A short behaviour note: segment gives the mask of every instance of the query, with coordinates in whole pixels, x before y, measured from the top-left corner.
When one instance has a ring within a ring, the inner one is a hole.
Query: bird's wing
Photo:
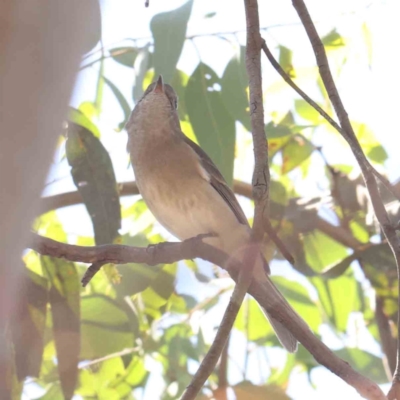
[[[204,169],[208,173],[210,177],[210,183],[212,186],[226,202],[229,206],[233,212],[237,219],[241,224],[248,225],[248,222],[246,217],[233,192],[226,182],[224,178],[209,156],[205,152],[204,150],[182,133],[184,140],[195,152],[199,158]]]

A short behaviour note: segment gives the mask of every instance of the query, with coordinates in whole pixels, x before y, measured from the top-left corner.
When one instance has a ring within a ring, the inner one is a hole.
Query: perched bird
[[[164,83],[161,76],[150,85],[136,105],[126,125],[129,138],[128,146],[138,188],[149,209],[163,226],[176,237],[183,240],[202,234],[214,234],[203,240],[240,260],[250,237],[250,226],[234,194],[209,156],[195,143],[182,133],[177,112],[177,96],[172,87]],[[297,341],[282,324],[266,313],[281,343],[288,351],[293,352],[297,350]],[[253,273],[258,281],[268,281],[269,267],[261,254],[257,259]],[[282,296],[276,289],[277,296]]]

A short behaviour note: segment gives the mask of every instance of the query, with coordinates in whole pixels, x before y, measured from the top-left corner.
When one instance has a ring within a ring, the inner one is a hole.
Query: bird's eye
[[[173,105],[176,110],[178,107],[178,98],[176,97],[173,101]]]

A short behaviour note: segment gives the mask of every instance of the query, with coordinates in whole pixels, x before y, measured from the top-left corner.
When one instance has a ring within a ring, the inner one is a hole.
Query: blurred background
[[[250,185],[253,165],[252,141],[248,111],[248,83],[244,60],[246,28],[243,1],[151,0],[148,8],[138,0],[93,0],[93,43],[98,43],[83,57],[70,103],[68,121],[60,135],[43,193],[42,212],[33,225],[38,233],[59,241],[82,245],[117,243],[139,246],[176,240],[156,222],[135,189],[133,172],[126,149],[127,137],[124,126],[134,105],[158,73],[177,90],[182,131],[207,151],[234,189],[251,223],[253,208]],[[25,329],[25,334],[12,335],[16,355],[11,377],[15,399],[61,399],[73,395],[73,399],[178,399],[213,340],[234,284],[225,271],[199,260],[150,267],[145,265],[105,266],[83,290],[78,282],[88,266],[37,255],[33,250],[24,252],[26,292],[12,327],[17,332]],[[274,282],[310,327],[335,353],[387,390],[395,364],[397,293],[396,271],[393,257],[377,226],[358,168],[347,144],[335,130],[285,83],[262,55],[265,124],[269,145],[271,174],[270,217],[279,234],[296,259],[295,267],[286,262],[270,241],[266,239],[265,256],[270,260]],[[309,10],[328,53],[331,69],[359,140],[371,163],[400,191],[397,123],[395,118],[399,105],[400,78],[396,72],[400,5],[396,0],[376,1],[358,0],[307,0]],[[318,364],[301,345],[296,355],[284,352],[254,299],[248,297],[243,304],[222,359],[198,399],[313,399],[360,398],[352,388]],[[261,34],[287,74],[331,116],[335,117],[316,67],[312,49],[290,1],[259,0]],[[398,201],[382,186],[382,193],[393,221],[398,221]],[[79,356],[78,372],[73,364],[74,354]]]

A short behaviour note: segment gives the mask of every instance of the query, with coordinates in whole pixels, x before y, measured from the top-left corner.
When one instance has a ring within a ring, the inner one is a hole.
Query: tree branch
[[[33,233],[29,247],[40,254],[65,259],[76,262],[93,263],[97,262],[123,264],[132,262],[150,264],[172,263],[185,259],[201,258],[223,267],[229,261],[230,268],[229,272],[233,280],[237,282],[239,271],[243,269],[240,263],[219,250],[203,242],[201,237],[192,238],[183,242],[162,244],[148,248],[133,247],[121,245],[79,246],[62,243],[41,236]],[[371,400],[384,400],[385,397],[377,385],[353,370],[351,366],[340,359],[329,350],[310,330],[307,325],[285,301],[277,301],[276,289],[269,281],[263,284],[253,280],[248,291],[273,317],[284,324],[309,351],[319,363],[327,368],[352,386],[364,397]]]
[[[333,79],[324,47],[309,14],[306,6],[303,0],[292,0],[293,5],[297,12],[303,24],[313,48],[321,77],[329,97],[337,115],[342,129],[341,133],[348,143],[360,167],[366,186],[368,190],[375,213],[384,234],[387,239],[393,253],[397,265],[399,292],[400,290],[400,250],[395,229],[391,224],[379,192],[372,168],[365,156],[353,130],[347,113],[344,107]],[[400,347],[398,341],[397,352],[397,362],[394,380],[400,382]],[[400,321],[400,304],[398,304],[398,321]],[[398,322],[398,337],[400,337],[400,325]],[[400,389],[395,397],[400,398]],[[394,399],[393,392],[389,396],[390,399]]]

